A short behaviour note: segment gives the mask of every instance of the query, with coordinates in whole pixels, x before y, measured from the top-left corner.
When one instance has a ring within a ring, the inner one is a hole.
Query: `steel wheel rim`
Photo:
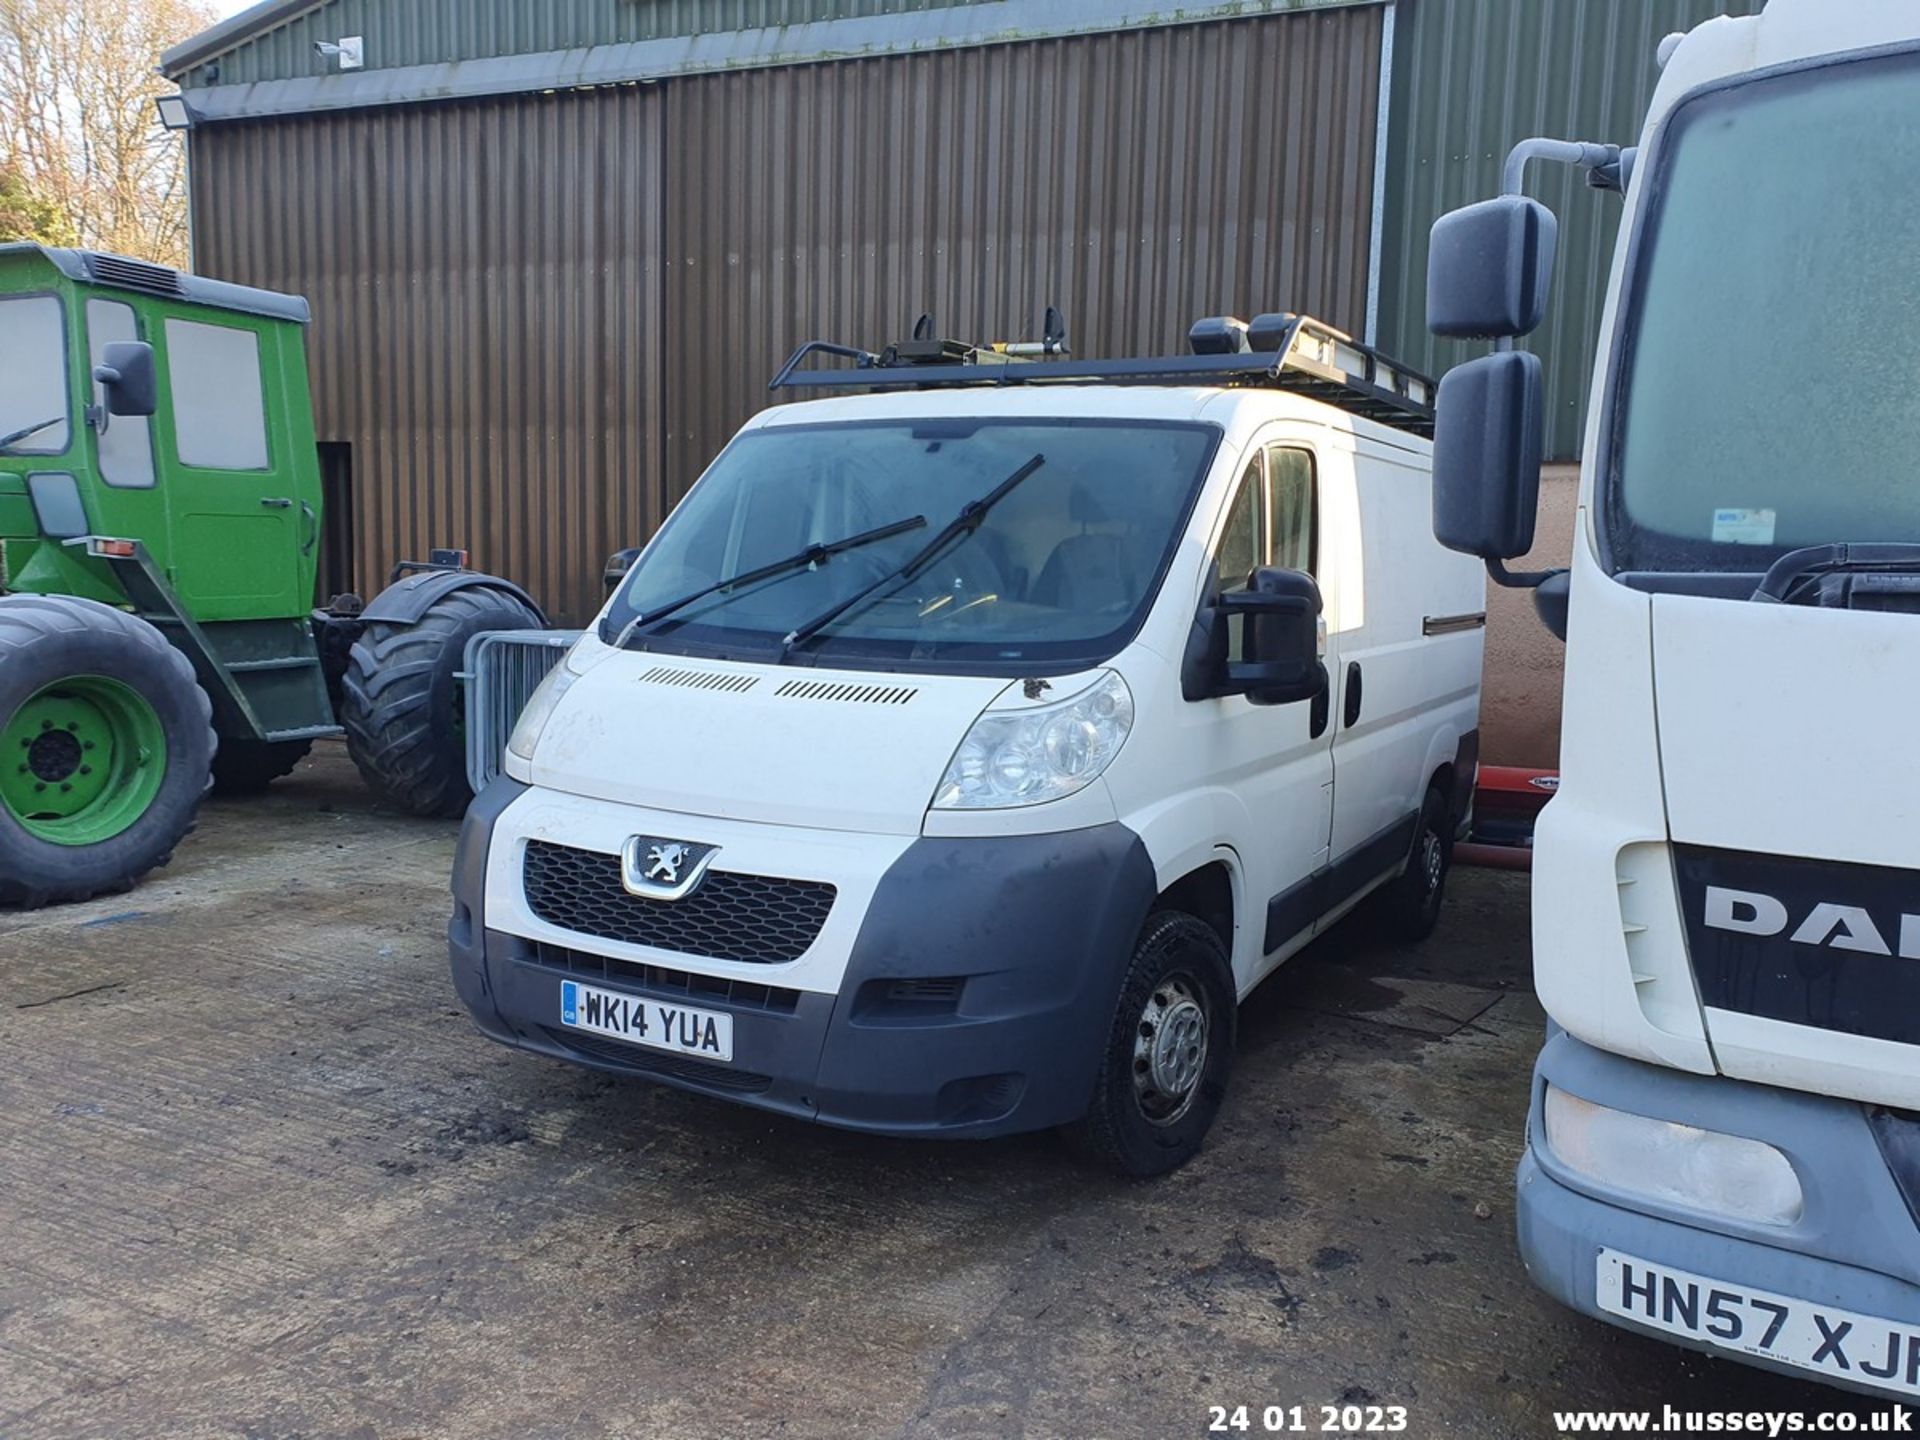
[[[1136,1101],[1145,1119],[1156,1125],[1172,1125],[1189,1111],[1198,1093],[1207,1062],[1210,1020],[1205,993],[1189,975],[1180,972],[1163,978],[1151,993],[1136,1020],[1132,1070]]]
[[[1423,834],[1420,858],[1424,876],[1427,895],[1438,893],[1444,870],[1444,849],[1441,838],[1434,830],[1428,829]]]
[[[150,703],[130,687],[106,676],[66,676],[35,691],[0,726],[0,806],[29,835],[52,844],[79,846],[97,844],[123,834],[149,810],[165,777],[167,754],[164,726]]]

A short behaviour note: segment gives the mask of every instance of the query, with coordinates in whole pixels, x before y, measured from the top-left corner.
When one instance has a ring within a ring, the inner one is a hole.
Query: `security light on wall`
[[[341,71],[357,70],[363,68],[364,62],[363,36],[342,37],[338,42],[314,41],[315,54],[324,59],[336,60]]]
[[[178,131],[190,128],[193,122],[192,113],[184,97],[178,94],[157,96],[155,102],[160,122],[164,128],[170,131]]]

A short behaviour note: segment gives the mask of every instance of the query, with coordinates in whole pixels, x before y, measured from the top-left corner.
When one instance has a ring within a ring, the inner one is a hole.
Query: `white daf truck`
[[[1536,832],[1533,892],[1536,987],[1553,1024],[1538,1062],[1517,1203],[1520,1247],[1533,1278],[1562,1302],[1612,1323],[1773,1368],[1906,1397],[1920,1396],[1920,627],[1920,9],[1894,0],[1773,0],[1757,18],[1715,20],[1662,45],[1663,70],[1637,150],[1526,141],[1508,162],[1507,196],[1444,217],[1434,228],[1428,319],[1440,334],[1495,336],[1501,348],[1446,375],[1438,401],[1435,532],[1510,583],[1543,583],[1540,609],[1567,639],[1561,783]],[[1590,404],[1570,575],[1510,575],[1503,564],[1529,549],[1540,458],[1540,366],[1510,344],[1539,322],[1552,263],[1553,217],[1518,192],[1529,159],[1567,160],[1626,193]]]
[[[504,776],[476,800],[463,827],[450,935],[453,979],[481,1031],[512,1046],[835,1125],[893,1134],[979,1137],[1062,1125],[1083,1152],[1127,1174],[1160,1173],[1192,1155],[1215,1115],[1232,1061],[1238,999],[1367,896],[1407,935],[1431,928],[1475,773],[1484,594],[1482,567],[1437,545],[1431,527],[1429,383],[1313,320],[1201,321],[1184,356],[1087,362],[1064,357],[1059,335],[1018,347],[978,348],[924,338],[873,353],[815,342],[799,350],[774,384],[848,392],[763,411],[732,440],[660,529],[590,631],[532,698],[508,746]],[[822,351],[856,363],[800,370]]]

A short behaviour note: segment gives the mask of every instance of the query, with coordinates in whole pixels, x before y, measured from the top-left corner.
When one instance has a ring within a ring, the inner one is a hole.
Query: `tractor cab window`
[[[237,327],[170,318],[165,322],[169,377],[172,389],[177,456],[182,466],[229,471],[257,471],[269,468],[269,455],[258,335]]]
[[[0,454],[29,455],[59,455],[69,449],[71,434],[63,312],[60,301],[52,295],[0,296]]]
[[[126,488],[151,488],[155,482],[149,416],[113,416],[97,438],[102,478],[110,485]],[[85,307],[91,368],[103,364],[107,345],[140,340],[134,308],[122,302],[90,298]],[[93,386],[93,403],[103,410],[106,403],[105,387],[96,381]]]

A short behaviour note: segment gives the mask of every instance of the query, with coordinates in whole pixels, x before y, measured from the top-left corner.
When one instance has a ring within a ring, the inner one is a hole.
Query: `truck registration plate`
[[[1602,1247],[1597,1257],[1596,1298],[1601,1310],[1720,1350],[1760,1357],[1826,1376],[1910,1396],[1920,1395],[1920,1324],[1897,1322],[1666,1267]]]
[[[614,992],[573,981],[561,982],[561,1021],[564,1026],[591,1032],[631,1044],[695,1056],[719,1062],[732,1062],[732,1016],[678,1004]]]

